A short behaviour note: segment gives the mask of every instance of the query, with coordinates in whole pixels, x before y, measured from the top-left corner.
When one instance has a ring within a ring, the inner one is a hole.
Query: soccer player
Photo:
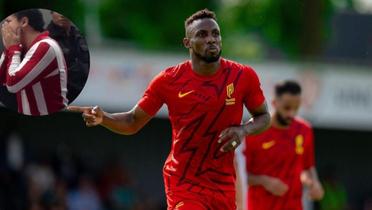
[[[42,15],[40,11],[36,9],[28,9],[13,14],[7,17],[1,27],[2,33],[2,39],[5,49],[1,57],[0,64],[0,84],[6,85],[9,92],[16,93],[19,113],[36,116],[41,115],[46,115],[60,110],[67,106],[68,101],[66,97],[67,91],[67,69],[62,51],[57,42],[48,36],[48,32],[43,30],[44,23]]]
[[[214,13],[206,9],[196,12],[185,21],[186,36],[183,41],[184,45],[188,50],[192,59],[166,69],[156,76],[150,84],[138,104],[130,112],[111,114],[103,111],[98,107],[68,107],[72,111],[83,112],[83,117],[87,126],[94,126],[99,124],[115,132],[128,135],[136,133],[140,129],[156,114],[163,104],[167,105],[172,126],[172,147],[163,169],[165,188],[169,210],[203,210],[212,209],[231,210],[236,209],[235,190],[234,150],[240,143],[240,139],[246,136],[260,132],[268,127],[270,119],[258,77],[252,68],[220,57],[221,53],[221,40],[220,29]],[[253,116],[249,123],[241,124],[244,104]]]
[[[309,188],[309,194],[311,199],[318,200],[322,198],[324,193],[323,189],[318,179],[314,161],[313,131],[310,124],[304,120],[296,116],[301,103],[301,87],[297,82],[288,80],[278,84],[275,87],[275,96],[272,104],[275,110],[272,119],[271,127],[267,130],[257,135],[247,136],[245,143],[246,147],[244,152],[246,159],[246,167],[248,178],[248,210],[302,210],[302,197],[303,185]]]

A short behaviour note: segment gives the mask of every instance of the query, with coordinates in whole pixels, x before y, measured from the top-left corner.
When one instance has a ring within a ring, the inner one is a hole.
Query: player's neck
[[[283,125],[283,124],[279,122],[278,117],[276,113],[274,113],[274,115],[272,117],[271,123],[272,127],[279,129],[285,129],[289,128],[290,124],[286,125]]]
[[[24,44],[23,48],[24,47],[28,50],[31,46],[36,38],[42,33],[40,32],[34,31],[30,31],[26,33],[28,34],[25,36]]]
[[[203,61],[192,56],[191,60],[192,66],[193,71],[200,75],[205,76],[210,76],[216,73],[220,66],[220,58],[218,61],[210,63]]]

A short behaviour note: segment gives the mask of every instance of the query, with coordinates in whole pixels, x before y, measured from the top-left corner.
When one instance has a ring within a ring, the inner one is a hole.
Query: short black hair
[[[196,12],[189,17],[185,20],[185,28],[194,22],[194,21],[199,19],[210,18],[216,21],[217,21],[216,14],[214,12],[207,9],[203,9]]]
[[[279,97],[284,94],[287,93],[294,95],[300,95],[302,90],[301,91],[301,87],[297,81],[291,80],[288,80],[281,82],[275,85],[275,96]]]
[[[27,17],[28,19],[28,24],[35,30],[39,32],[43,32],[44,30],[44,22],[42,14],[39,9],[26,9],[28,10],[24,10],[14,13],[14,16],[19,20],[20,20],[24,17]]]

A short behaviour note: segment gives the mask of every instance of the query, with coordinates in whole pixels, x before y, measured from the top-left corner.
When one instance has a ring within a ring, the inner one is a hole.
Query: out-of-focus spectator
[[[131,171],[115,158],[105,163],[97,165],[92,165],[76,154],[72,154],[70,148],[58,146],[56,151],[52,153],[47,153],[40,151],[35,153],[25,144],[23,149],[20,149],[19,144],[21,141],[20,137],[14,138],[11,131],[3,132],[0,131],[0,144],[0,185],[0,210],[85,210],[155,210],[166,209],[165,204],[140,189],[135,179],[132,180]],[[20,142],[13,145],[9,143],[8,139],[18,139]],[[28,158],[23,161],[26,156]]]
[[[47,163],[42,163],[44,164],[33,164],[29,165],[27,169],[27,173],[29,178],[30,184],[34,186],[37,191],[42,193],[47,191],[53,188],[55,183],[55,178],[53,172],[50,167]]]
[[[95,185],[93,181],[89,176],[84,175],[79,178],[78,188],[69,192],[68,195],[67,201],[68,209],[71,210],[101,210],[102,206],[101,201],[96,190],[96,189]]]
[[[115,210],[124,209],[134,209],[139,200],[137,191],[135,190],[133,180],[130,179],[128,173],[125,169],[121,163],[115,163],[110,165],[105,169],[101,179],[100,186],[100,190],[101,194],[107,205],[111,208]]]
[[[24,158],[22,157],[24,156],[23,151],[23,144],[22,140],[18,134],[16,133],[12,133],[9,137],[9,139],[7,145],[7,156],[8,164],[11,169],[15,171],[19,171],[22,169],[23,165]]]
[[[39,204],[40,202],[40,208],[41,206],[42,210],[67,210],[67,208],[65,200],[63,198],[59,197],[58,193],[55,191],[51,190],[46,192],[45,192],[40,199]]]
[[[53,172],[49,165],[45,162],[41,164],[33,163],[27,166],[26,171],[26,175],[28,190],[28,200],[30,207],[31,210],[44,210],[43,206],[42,205],[43,196],[45,196],[45,193],[52,191],[54,187],[55,181],[55,177]]]

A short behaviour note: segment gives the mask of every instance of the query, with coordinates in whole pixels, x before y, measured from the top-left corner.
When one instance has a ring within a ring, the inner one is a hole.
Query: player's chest
[[[230,79],[206,81],[195,80],[191,79],[186,79],[184,80],[177,81],[170,85],[167,90],[168,92],[167,104],[169,109],[176,112],[182,112],[186,110],[212,111],[216,111],[222,108],[225,110],[232,110],[242,106],[242,101],[243,97],[241,85],[234,83],[234,80]]]
[[[305,139],[304,134],[300,133],[293,133],[289,134],[285,133],[277,133],[269,135],[264,135],[258,139],[258,145],[257,151],[259,151],[260,157],[266,159],[270,157],[277,159],[288,159],[288,157],[302,157],[305,151]]]

